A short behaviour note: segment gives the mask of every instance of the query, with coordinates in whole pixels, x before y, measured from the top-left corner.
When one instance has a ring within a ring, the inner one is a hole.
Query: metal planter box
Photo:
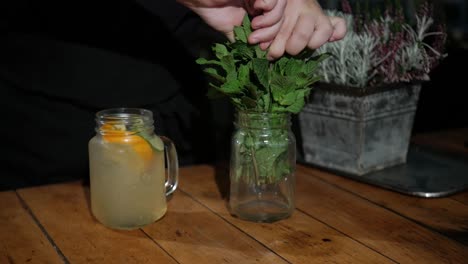
[[[310,101],[299,115],[300,131],[303,143],[303,161],[307,163],[353,175],[362,175],[406,162],[406,158],[421,85],[417,84],[400,84],[392,87],[387,87],[371,92],[365,90],[352,94],[349,89],[328,89],[321,87],[315,90]]]

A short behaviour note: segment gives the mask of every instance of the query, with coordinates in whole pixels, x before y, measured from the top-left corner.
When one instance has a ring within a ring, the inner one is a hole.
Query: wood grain
[[[83,187],[80,183],[69,183],[44,186],[18,190],[19,195],[23,198],[70,263],[177,263],[140,230],[126,231],[118,231],[106,228],[95,220],[92,215],[89,206],[88,189]]]
[[[341,233],[314,219],[300,212],[295,212],[291,218],[270,224],[264,224],[248,222],[232,217],[229,213],[224,202],[221,189],[225,188],[226,184],[222,178],[226,179],[227,175],[222,173],[217,175],[212,167],[204,166],[197,166],[181,170],[180,188],[208,207],[212,211],[265,245],[287,260],[292,263],[392,263],[391,260],[370,249]]]
[[[206,208],[196,202],[185,194],[177,191],[168,204],[169,209],[164,218],[154,224],[143,228],[144,231],[149,235],[180,263],[192,264],[193,263],[213,264],[222,263],[286,263],[285,261],[253,239],[211,212]]]
[[[63,263],[58,254],[27,211],[21,204],[15,192],[0,192],[0,263]]]
[[[468,238],[468,206],[449,198],[441,198],[431,199],[408,196],[397,193],[342,177],[336,176],[316,169],[299,166],[298,168],[301,173],[316,177],[336,186],[347,190],[376,204],[389,209],[439,232],[448,234],[465,233]]]
[[[340,184],[339,188],[304,172],[300,169],[297,174],[298,183],[297,207],[314,217],[330,225],[379,252],[401,263],[465,263],[468,258],[468,247],[453,241],[437,233],[433,232],[402,216],[373,203],[346,190],[349,183]],[[448,222],[439,226],[452,226],[456,224]],[[382,197],[373,197],[377,200]],[[430,204],[425,206],[430,208]]]
[[[466,205],[468,205],[468,191],[465,191],[465,192],[457,194],[454,195],[449,198],[451,198],[457,201]]]

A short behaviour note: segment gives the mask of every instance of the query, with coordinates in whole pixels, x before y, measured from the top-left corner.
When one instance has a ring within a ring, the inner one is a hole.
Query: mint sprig
[[[311,90],[311,85],[321,79],[316,73],[319,63],[328,56],[322,55],[315,57],[311,56],[313,51],[307,49],[297,56],[286,55],[275,61],[269,61],[266,57],[267,51],[261,50],[258,45],[250,45],[247,40],[252,31],[249,17],[245,15],[242,26],[234,27],[235,37],[235,43],[228,42],[224,44],[216,43],[212,49],[216,58],[210,60],[200,57],[196,62],[205,67],[204,72],[211,77],[208,97],[215,98],[226,96],[238,110],[246,110],[254,112],[288,112],[296,114],[301,111]]]
[[[204,67],[204,71],[210,78],[208,94],[210,98],[228,97],[232,104],[240,111],[254,113],[291,113],[296,114],[301,111],[311,90],[311,85],[320,80],[316,72],[321,61],[325,59],[328,55],[312,56],[313,51],[305,50],[297,56],[286,55],[275,61],[268,61],[266,52],[257,45],[250,45],[247,39],[252,31],[249,17],[245,15],[242,25],[234,28],[235,42],[217,43],[212,47],[214,59],[199,58],[196,62]],[[290,173],[293,169],[288,158],[289,128],[285,127],[280,129],[271,129],[267,131],[260,129],[244,129],[245,136],[237,138],[240,144],[236,159],[238,163],[235,173],[237,180],[241,177],[248,182],[258,185],[278,182]],[[263,120],[253,118],[250,122],[255,127],[262,127]],[[265,137],[269,137],[268,144],[263,144]]]

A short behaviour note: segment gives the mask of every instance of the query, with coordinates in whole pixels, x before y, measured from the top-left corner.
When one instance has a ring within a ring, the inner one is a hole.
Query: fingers
[[[230,42],[234,42],[235,40],[234,31],[228,31],[230,32],[226,32],[224,33],[226,37],[227,37]]]
[[[296,55],[306,48],[316,49],[329,41],[334,41],[342,39],[346,34],[346,23],[343,18],[326,16],[317,2],[310,2],[299,0],[256,0],[253,4],[256,10],[263,10],[263,15],[256,16],[252,22],[252,26],[255,30],[249,37],[249,43],[254,44],[259,43],[262,49],[270,48],[267,57],[271,60],[281,57],[285,52],[292,55]],[[264,11],[270,9],[271,11]]]
[[[311,39],[311,38],[314,33],[314,29],[313,27],[315,18],[308,16],[300,16],[295,26],[291,35],[286,44],[285,51],[292,55],[296,55],[302,51],[307,45]]]
[[[292,33],[298,19],[298,17],[296,16],[286,16],[285,15],[284,20],[278,33],[271,44],[269,50],[267,57],[271,60],[271,59],[275,59],[281,57],[284,53],[286,48],[286,44]]]
[[[252,0],[244,0],[243,2],[245,10],[246,8],[247,13],[251,15],[252,16],[256,16],[260,14],[261,14],[261,10],[255,9],[254,4],[256,3]]]
[[[329,17],[323,14],[315,17],[310,14],[300,16],[290,32],[291,32],[290,36],[285,40],[286,33],[280,36],[281,30],[276,37],[270,47],[269,53],[270,59],[275,59],[281,57],[285,52],[292,55],[296,55],[306,48],[313,49],[317,49],[329,41],[334,41],[342,39],[346,34],[346,23],[343,18],[335,17]],[[281,29],[285,32],[289,31],[290,24]]]
[[[315,30],[313,33],[306,46],[310,49],[317,49],[323,45],[323,44],[327,43],[330,38],[331,37],[333,32],[333,28],[328,18],[329,17],[324,16],[319,19],[319,22],[315,25]]]
[[[265,11],[269,11],[273,9],[276,5],[278,1],[279,0],[255,0],[254,4],[253,2],[253,6],[255,9],[259,9]]]
[[[339,17],[329,17],[331,24],[333,28],[333,31],[332,35],[329,40],[330,42],[340,40],[344,38],[347,32],[347,29],[346,22],[343,18]]]
[[[279,31],[282,24],[282,20],[279,20],[281,21],[277,23],[272,26],[268,27],[261,28],[256,30],[251,33],[248,39],[250,44],[254,44],[258,43],[269,42],[273,41],[273,40]]]
[[[285,8],[286,8],[287,0],[258,0],[256,1],[262,3],[265,1],[270,1],[267,3],[274,3],[275,5],[271,7],[269,6],[265,6],[265,8],[269,8],[270,9],[266,9],[260,8],[256,10],[263,10],[263,14],[261,15],[256,16],[252,21],[252,28],[254,29],[258,29],[264,27],[268,27],[273,25],[279,22],[282,18]]]
[[[260,48],[263,50],[269,49],[267,48],[271,45],[272,41],[267,41],[269,42],[263,42],[259,44]]]

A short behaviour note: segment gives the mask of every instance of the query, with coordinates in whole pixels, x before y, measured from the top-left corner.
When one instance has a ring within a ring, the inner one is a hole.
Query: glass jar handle
[[[169,138],[163,136],[159,136],[164,143],[165,149],[165,157],[167,165],[167,180],[165,183],[166,192],[166,196],[167,196],[171,194],[177,189],[178,183],[178,171],[179,167],[178,162],[178,158],[177,154],[176,149],[173,143]]]

